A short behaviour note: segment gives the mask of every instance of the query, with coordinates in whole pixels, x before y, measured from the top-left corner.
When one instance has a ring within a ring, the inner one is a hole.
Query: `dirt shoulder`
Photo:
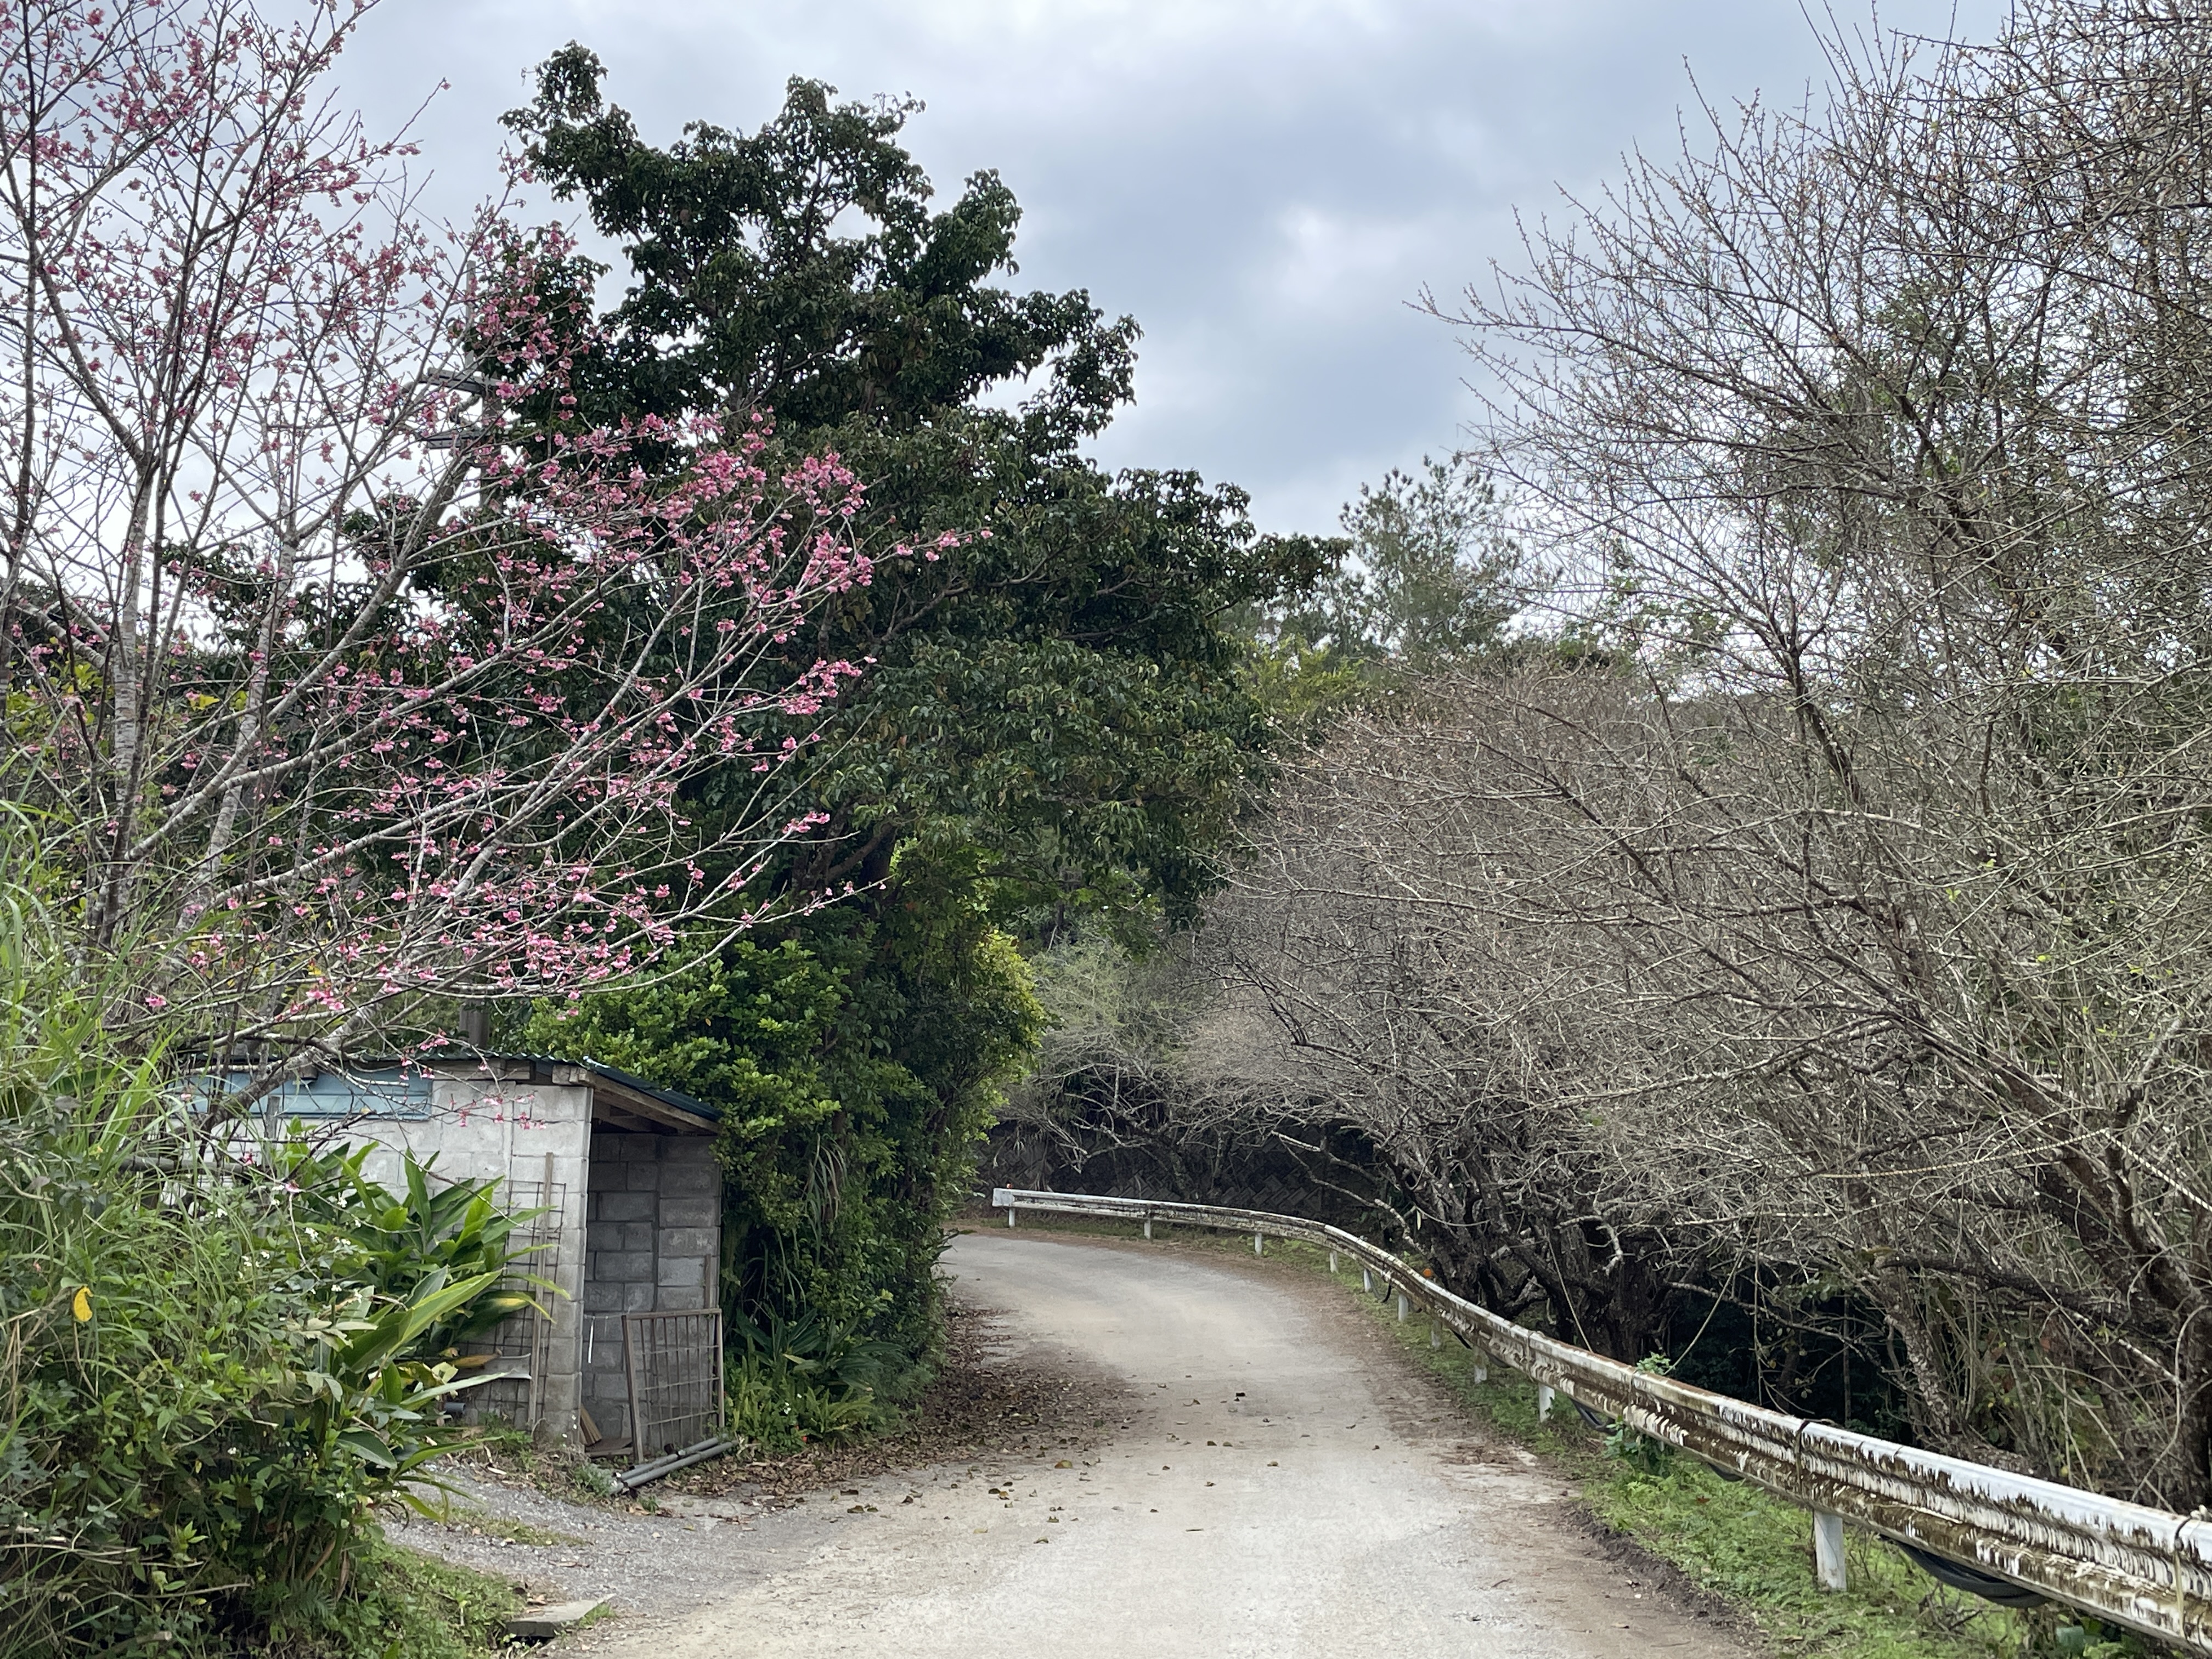
[[[811,1492],[836,1490],[884,1474],[943,1464],[1065,1455],[1096,1445],[1112,1428],[1127,1401],[1127,1389],[1103,1372],[1067,1356],[1048,1359],[1008,1341],[1005,1314],[956,1284],[947,1294],[945,1357],[937,1376],[896,1431],[847,1444],[812,1448],[779,1457],[740,1462],[733,1457],[681,1472],[650,1490],[670,1496],[753,1498],[770,1505]]]
[[[815,1447],[771,1459],[727,1458],[679,1472],[630,1498],[595,1498],[570,1479],[571,1461],[489,1448],[449,1460],[437,1473],[450,1491],[429,1496],[443,1519],[393,1513],[386,1522],[393,1542],[504,1578],[531,1603],[610,1597],[620,1627],[670,1619],[787,1568],[817,1544],[841,1506],[833,1501],[888,1475],[930,1467],[1054,1462],[1094,1447],[1123,1419],[1128,1392],[1115,1378],[1068,1357],[1036,1352],[1007,1337],[1006,1314],[957,1284],[948,1293],[945,1353],[937,1375],[895,1431],[844,1446]],[[756,1522],[786,1510],[771,1539],[755,1531]],[[574,1638],[586,1648],[616,1627],[609,1625]],[[823,1518],[806,1526],[808,1507]]]

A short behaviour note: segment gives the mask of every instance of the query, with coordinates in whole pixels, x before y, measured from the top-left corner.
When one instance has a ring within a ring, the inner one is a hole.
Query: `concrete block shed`
[[[605,1066],[528,1056],[471,1055],[314,1074],[287,1084],[270,1106],[278,1120],[301,1119],[337,1143],[377,1143],[365,1170],[388,1186],[398,1186],[403,1151],[435,1163],[434,1175],[451,1180],[498,1178],[508,1209],[545,1211],[525,1231],[538,1244],[531,1271],[558,1286],[558,1296],[540,1295],[550,1316],[525,1313],[492,1334],[494,1381],[463,1395],[471,1414],[495,1412],[541,1437],[612,1452],[631,1441],[623,1316],[710,1310],[717,1307],[720,1237],[720,1174],[713,1152],[715,1109]]]

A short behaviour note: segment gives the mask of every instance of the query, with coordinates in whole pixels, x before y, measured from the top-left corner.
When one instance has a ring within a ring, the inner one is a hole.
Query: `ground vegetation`
[[[453,1587],[392,1555],[380,1540],[377,1506],[404,1500],[454,1437],[443,1412],[470,1384],[456,1345],[532,1293],[528,1262],[482,1193],[440,1208],[418,1167],[398,1195],[301,1146],[272,1164],[233,1155],[204,1137],[194,1103],[171,1086],[162,1052],[144,1050],[110,1014],[130,980],[85,978],[66,916],[70,884],[11,858],[0,891],[0,1651],[14,1658],[153,1648],[185,1654],[369,1655],[402,1631],[428,1641],[431,1603]]]

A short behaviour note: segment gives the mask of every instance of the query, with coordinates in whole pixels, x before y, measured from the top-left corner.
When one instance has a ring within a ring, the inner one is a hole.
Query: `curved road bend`
[[[640,1659],[751,1659],[751,1656],[896,1656],[896,1659],[1226,1659],[1344,1658],[1577,1659],[1662,1654],[1746,1658],[1729,1635],[1639,1586],[1571,1518],[1563,1484],[1516,1449],[1483,1444],[1381,1340],[1340,1291],[1228,1260],[1064,1236],[987,1231],[958,1237],[945,1258],[965,1299],[1005,1311],[1011,1344],[1120,1375],[1138,1396],[1119,1434],[1066,1469],[1011,1462],[881,1479],[858,1500],[878,1509],[817,1534],[801,1559],[673,1625],[592,1646]],[[769,1543],[781,1516],[757,1522],[749,1547]]]

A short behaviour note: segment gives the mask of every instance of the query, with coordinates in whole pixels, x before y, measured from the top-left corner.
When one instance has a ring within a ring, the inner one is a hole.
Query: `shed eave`
[[[605,1069],[586,1063],[579,1068],[586,1072],[592,1095],[593,1120],[627,1127],[614,1113],[682,1133],[706,1135],[714,1133],[717,1126],[713,1117],[678,1106],[659,1095],[634,1087],[620,1078],[607,1075]]]

